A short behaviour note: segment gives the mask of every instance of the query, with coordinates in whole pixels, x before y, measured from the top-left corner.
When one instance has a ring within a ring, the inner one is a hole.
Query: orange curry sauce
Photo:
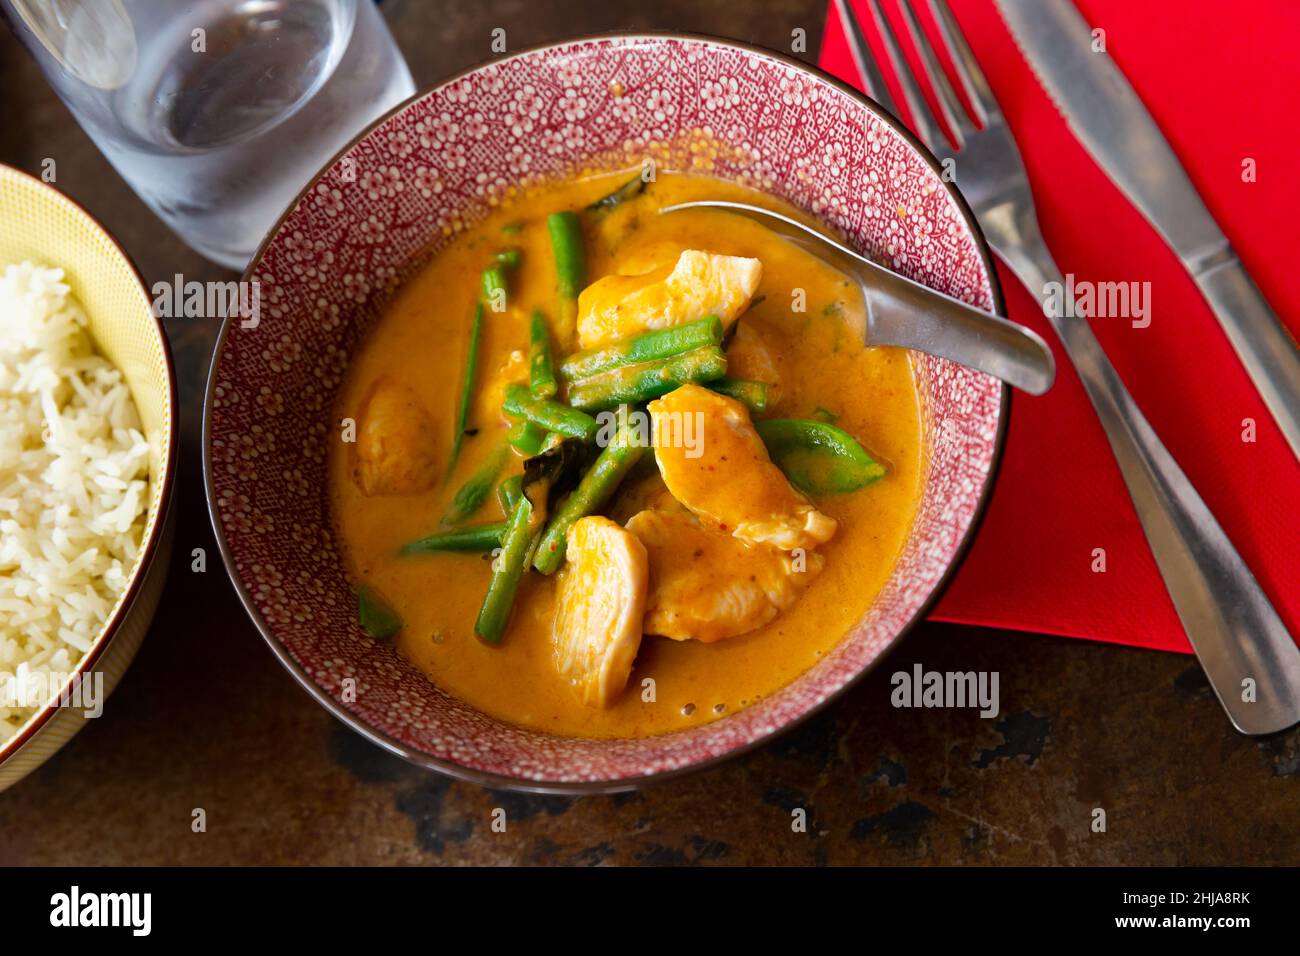
[[[703,198],[745,201],[792,213],[791,208],[752,189],[706,177],[662,172],[642,197],[587,225],[588,283],[616,271],[635,272],[689,248],[761,259],[763,274],[757,300],[741,320],[759,332],[777,362],[781,394],[763,417],[812,417],[819,408],[829,411],[889,470],[884,478],[854,493],[817,498],[814,505],[840,523],[834,538],[820,548],[826,564],[793,606],[756,631],[710,644],[645,635],[626,691],[607,709],[585,705],[555,671],[550,641],[557,576],[525,575],[505,639],[495,648],[478,641],[472,628],[492,571],[485,555],[449,553],[399,556],[401,545],[446,528],[438,524],[458,486],[502,445],[509,423],[500,410],[502,384],[527,379],[528,318],[535,307],[553,316],[555,279],[545,220],[552,211],[581,208],[628,179],[627,173],[543,185],[521,192],[434,256],[397,294],[351,365],[336,411],[337,418],[359,418],[369,389],[383,375],[414,388],[438,433],[441,475],[451,446],[470,321],[480,289],[480,274],[493,252],[510,247],[522,249],[522,266],[512,274],[509,307],[504,313],[486,312],[470,426],[479,432],[466,440],[454,474],[420,494],[366,497],[355,482],[352,446],[338,442],[329,467],[333,518],[354,579],[377,588],[405,623],[395,639],[400,652],[448,692],[505,721],[564,736],[631,737],[665,733],[716,719],[774,693],[817,662],[866,611],[889,575],[913,519],[921,476],[920,417],[912,366],[906,351],[862,346],[862,296],[842,275],[748,219],[717,212],[692,211],[656,216],[658,207]],[[606,513],[623,521],[661,486],[649,451]],[[500,509],[494,495],[469,522],[500,521]],[[505,476],[522,470],[522,457],[512,451]],[[654,701],[644,700],[643,679],[654,678]]]

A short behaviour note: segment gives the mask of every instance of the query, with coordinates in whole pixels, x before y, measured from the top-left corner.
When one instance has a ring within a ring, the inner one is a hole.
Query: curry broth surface
[[[522,265],[511,277],[509,310],[486,313],[476,382],[479,396],[461,456],[451,478],[416,496],[365,497],[353,479],[352,445],[338,444],[330,462],[331,509],[353,578],[376,587],[403,618],[397,649],[445,690],[501,720],[565,736],[632,737],[669,732],[716,719],[774,693],[817,662],[866,611],[890,573],[913,518],[921,473],[919,408],[912,368],[906,351],[861,345],[862,297],[840,274],[749,220],[723,213],[690,210],[657,218],[655,208],[701,198],[745,201],[793,213],[791,207],[739,185],[700,176],[662,173],[643,197],[588,226],[588,281],[644,261],[673,261],[685,247],[761,259],[763,275],[756,302],[741,320],[759,329],[778,363],[782,393],[764,417],[810,417],[819,406],[839,414],[838,422],[889,468],[886,477],[853,494],[819,498],[815,506],[840,522],[836,536],[821,548],[826,566],[792,606],[764,628],[713,644],[645,636],[626,692],[609,708],[585,706],[555,672],[549,643],[557,576],[524,575],[510,628],[500,646],[485,646],[472,630],[491,572],[486,556],[448,553],[399,557],[400,546],[435,531],[458,486],[503,443],[509,424],[498,411],[499,395],[484,397],[513,351],[528,355],[528,317],[535,306],[553,316],[555,279],[544,217],[553,211],[584,206],[627,179],[627,173],[539,187],[516,197],[440,252],[401,289],[352,362],[336,411],[339,418],[359,416],[372,383],[385,374],[414,388],[450,450],[470,324],[483,267],[494,250],[515,246],[523,251]],[[654,478],[652,450],[624,486],[627,493]],[[502,520],[494,495],[471,522]],[[806,289],[806,312],[793,312],[794,289]],[[642,680],[655,679],[655,702],[642,701]],[[506,475],[522,471],[522,458],[513,453]],[[502,235],[502,226],[519,223],[518,234]],[[526,360],[511,380],[526,380]],[[609,511],[626,516],[617,499]]]

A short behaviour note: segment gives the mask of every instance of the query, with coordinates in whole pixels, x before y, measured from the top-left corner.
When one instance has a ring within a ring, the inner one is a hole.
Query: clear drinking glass
[[[0,0],[0,7],[74,116],[126,181],[173,230],[202,255],[231,268],[242,270],[275,220],[325,161],[374,119],[415,92],[410,74],[385,22],[370,0]]]

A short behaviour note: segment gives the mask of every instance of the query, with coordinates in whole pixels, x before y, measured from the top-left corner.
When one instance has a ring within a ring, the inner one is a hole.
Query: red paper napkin
[[[1031,181],[1043,230],[1062,272],[1090,281],[1150,282],[1150,326],[1134,329],[1128,319],[1094,318],[1092,327],[1135,399],[1234,542],[1294,636],[1300,627],[1300,468],[1202,296],[1172,252],[1080,147],[1034,77],[991,0],[949,0],[1016,137]],[[999,260],[998,269],[1010,317],[1034,328],[1053,345],[1059,368],[1057,384],[1045,397],[1014,396],[1006,453],[989,509],[964,566],[932,616],[936,619],[1058,634],[1184,652],[1190,650],[1098,420],[1036,303]],[[1261,0],[1228,12],[1218,0],[1136,3],[1127,0],[1077,0],[1090,25],[1105,30],[1107,49],[1132,83],[1260,288],[1294,335],[1300,332],[1300,122],[1300,2]],[[833,5],[820,60],[826,70],[856,86],[861,86]],[[852,0],[879,61],[883,59],[866,0]],[[937,37],[925,2],[913,2],[932,37]],[[1243,182],[1243,161],[1253,160],[1257,181]],[[1246,418],[1255,421],[1255,442],[1242,441]],[[1105,549],[1105,572],[1093,572],[1096,549]],[[890,0],[884,2],[898,33],[902,24]]]

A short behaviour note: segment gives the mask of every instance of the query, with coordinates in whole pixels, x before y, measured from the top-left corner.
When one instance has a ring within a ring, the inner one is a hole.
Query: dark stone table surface
[[[1032,635],[924,624],[875,673],[819,718],[753,754],[642,792],[612,797],[540,797],[488,791],[410,767],[345,729],[307,696],[280,667],[248,621],[219,563],[196,575],[180,557],[199,546],[216,555],[200,475],[201,394],[217,326],[206,319],[168,320],[184,405],[176,565],[151,633],[106,711],[44,767],[0,796],[0,864],[1205,864],[1296,863],[1300,858],[1300,734],[1251,741],[1233,732],[1192,658]],[[491,30],[505,26],[511,47],[617,28],[678,28],[787,48],[793,28],[806,29],[812,60],[823,32],[824,0],[641,0],[630,2],[388,0],[398,39],[420,87],[488,57]],[[0,161],[37,174],[45,157],[57,158],[58,186],[105,222],[135,258],[149,283],[182,272],[188,281],[229,277],[178,242],[148,211],[89,142],[7,30],[0,32]],[[920,661],[927,669],[1000,672],[1002,716],[988,721],[969,710],[902,710],[891,708],[889,674]],[[507,811],[507,832],[493,833],[490,817],[497,806]],[[792,809],[807,809],[807,833],[791,832]],[[191,813],[206,810],[207,832],[191,832]],[[1106,832],[1091,829],[1097,807],[1106,810]]]

